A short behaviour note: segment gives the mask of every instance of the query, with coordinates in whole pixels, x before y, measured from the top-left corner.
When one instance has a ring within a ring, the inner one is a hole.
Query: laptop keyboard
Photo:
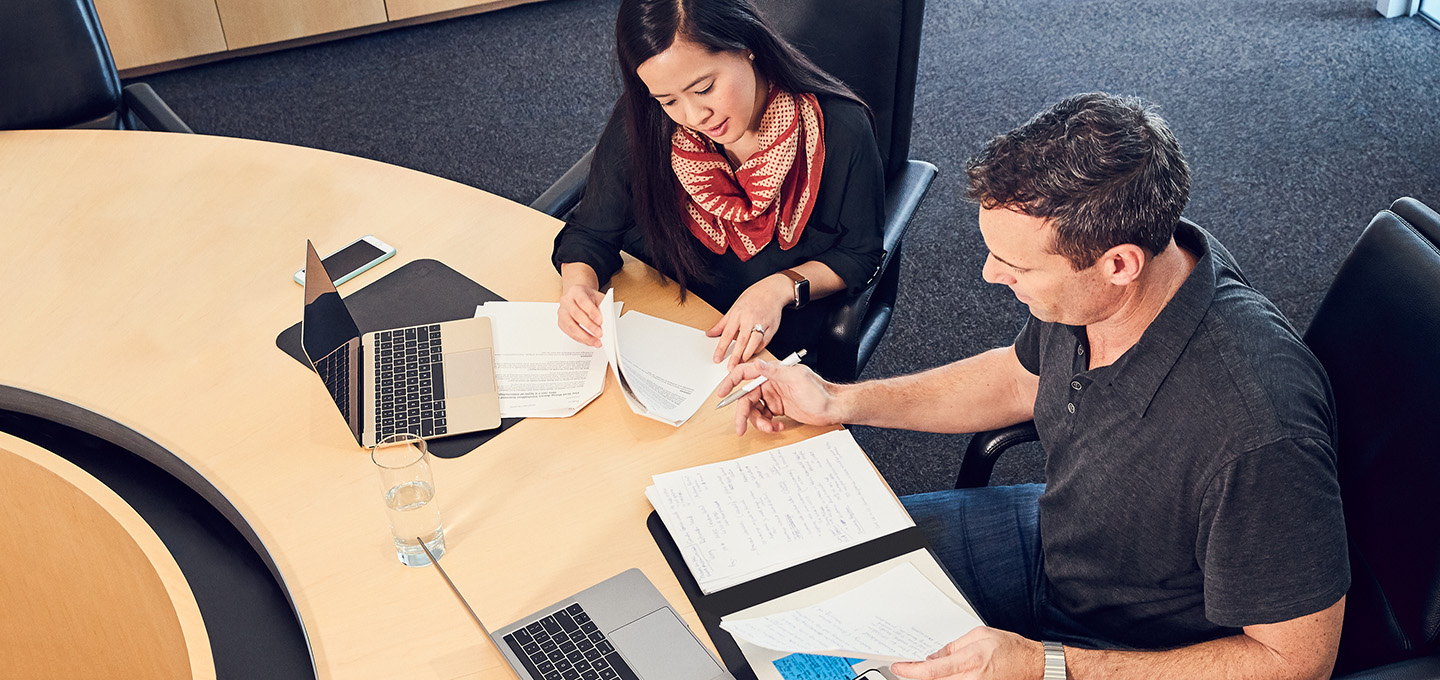
[[[314,364],[315,369],[347,422],[351,422],[350,403],[351,378],[349,369],[351,352],[351,343],[346,343]]]
[[[585,612],[578,602],[509,634],[503,638],[535,680],[639,680]]]
[[[447,433],[440,327],[436,324],[380,332],[376,334],[375,359],[376,441],[391,435],[406,432],[421,437],[439,436]]]

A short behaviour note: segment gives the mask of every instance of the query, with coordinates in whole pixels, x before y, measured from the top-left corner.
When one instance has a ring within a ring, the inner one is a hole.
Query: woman
[[[679,284],[682,300],[687,290],[727,313],[707,334],[718,339],[714,361],[722,361],[733,340],[730,367],[768,347],[778,355],[808,346],[823,330],[827,313],[845,292],[859,292],[874,273],[882,255],[883,173],[867,107],[855,94],[778,37],[746,0],[623,0],[617,22],[617,49],[625,91],[598,143],[584,198],[557,238],[552,258],[562,277],[559,325],[570,337],[596,347],[601,343],[600,285],[621,267],[619,250],[630,252]]]

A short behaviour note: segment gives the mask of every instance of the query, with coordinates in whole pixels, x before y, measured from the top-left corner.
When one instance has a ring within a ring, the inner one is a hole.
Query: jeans
[[[1025,485],[951,490],[905,496],[900,499],[942,563],[955,580],[957,586],[988,626],[1016,633],[1033,640],[1052,640],[1085,648],[1111,648],[1117,646],[1086,633],[1073,619],[1050,604],[1041,548],[1038,499],[1045,487],[1042,483]]]

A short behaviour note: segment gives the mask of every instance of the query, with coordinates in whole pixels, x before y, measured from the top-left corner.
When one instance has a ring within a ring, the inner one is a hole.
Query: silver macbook
[[[389,435],[408,432],[424,439],[492,429],[500,425],[498,393],[494,376],[493,347],[490,319],[481,317],[361,334],[312,244],[307,240],[304,313],[301,328],[302,348],[360,445],[368,448]]]
[[[430,560],[479,626],[492,639],[521,680],[567,680],[575,677],[587,680],[735,680],[693,634],[651,582],[637,569],[630,569],[491,633],[439,564],[435,559]]]

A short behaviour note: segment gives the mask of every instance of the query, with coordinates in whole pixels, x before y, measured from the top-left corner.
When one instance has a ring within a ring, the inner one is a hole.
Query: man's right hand
[[[841,406],[837,397],[838,386],[824,380],[804,365],[786,366],[774,361],[754,360],[735,367],[720,384],[716,394],[723,397],[753,379],[765,376],[767,381],[735,402],[735,419],[737,435],[744,435],[750,425],[764,432],[775,433],[785,429],[785,424],[775,419],[782,415],[804,424],[826,425],[842,423]]]
[[[599,306],[605,296],[594,288],[582,284],[566,285],[561,293],[558,315],[558,325],[565,334],[578,342],[597,348],[601,347],[602,323],[602,316]]]

